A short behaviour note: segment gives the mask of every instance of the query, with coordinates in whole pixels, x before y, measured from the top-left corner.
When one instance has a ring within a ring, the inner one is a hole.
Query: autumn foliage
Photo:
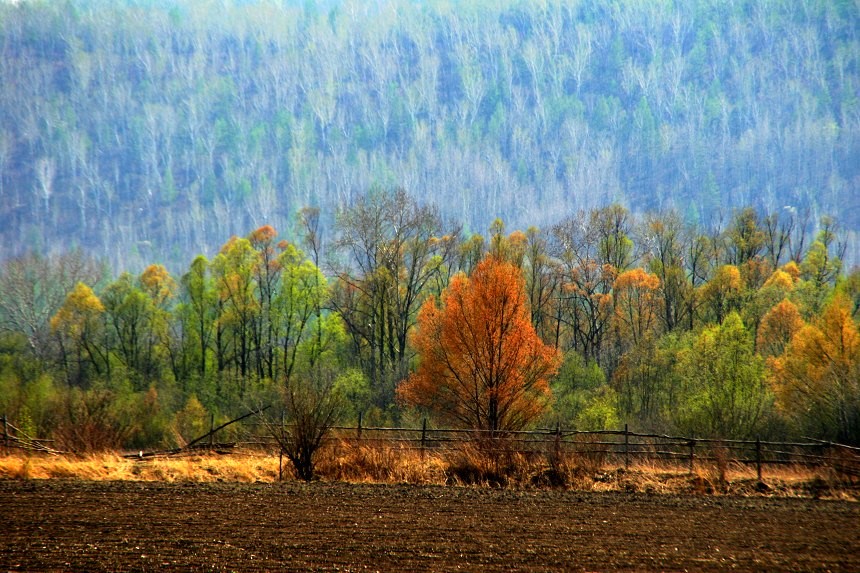
[[[420,358],[418,369],[398,387],[398,397],[406,404],[428,408],[445,421],[470,428],[494,432],[516,430],[524,427],[542,414],[551,397],[548,379],[556,373],[560,363],[558,352],[540,340],[532,326],[521,270],[510,263],[488,256],[479,263],[469,278],[461,274],[454,277],[438,303],[432,297],[421,308],[412,342]]]
[[[824,310],[822,316],[796,330],[790,342],[781,356],[771,361],[771,377],[780,407],[793,415],[810,431],[846,442],[855,441],[860,431],[860,329],[852,317],[850,302],[844,296],[836,296]]]
[[[804,325],[800,312],[790,300],[784,299],[768,311],[764,316],[758,329],[757,344],[760,352],[765,356],[780,356],[792,338]]]
[[[614,284],[616,317],[617,323],[627,331],[634,344],[639,343],[654,326],[658,321],[660,314],[660,299],[659,295],[660,281],[657,276],[646,272],[642,269],[634,269],[620,274]]]
[[[860,268],[841,274],[843,250],[826,218],[812,246],[788,214],[753,221],[748,210],[736,214],[725,232],[687,228],[677,214],[654,214],[639,222],[618,205],[574,214],[547,229],[506,232],[503,220],[494,221],[486,237],[447,226],[432,206],[418,204],[401,191],[370,191],[340,214],[330,242],[321,242],[313,210],[304,212],[293,243],[281,239],[270,225],[229,240],[211,261],[200,255],[177,280],[159,263],[111,279],[104,268],[73,255],[45,259],[35,256],[0,264],[0,411],[25,431],[84,450],[94,448],[96,433],[75,435],[68,429],[98,419],[110,440],[126,448],[174,446],[217,420],[242,415],[246,404],[279,402],[273,420],[308,405],[323,368],[334,371],[331,390],[344,398],[344,425],[361,421],[365,427],[408,425],[412,415],[434,414],[436,424],[503,434],[519,428],[554,425],[573,430],[617,429],[712,438],[820,439],[860,445]],[[326,277],[316,261],[326,260],[333,276]]]

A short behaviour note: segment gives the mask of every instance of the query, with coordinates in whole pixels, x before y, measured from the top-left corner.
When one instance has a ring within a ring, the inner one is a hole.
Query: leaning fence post
[[[426,433],[427,429],[427,420],[425,416],[422,421],[421,439],[420,450],[422,459],[424,458],[425,454]]]
[[[692,475],[694,471],[695,447],[696,443],[696,439],[692,439],[688,442],[689,450],[689,474]]]
[[[757,478],[760,483],[762,480],[762,455],[761,442],[759,437],[756,438],[756,458]]]
[[[629,441],[628,424],[625,424],[624,429],[624,440],[625,438],[624,446],[625,470],[629,470]]]

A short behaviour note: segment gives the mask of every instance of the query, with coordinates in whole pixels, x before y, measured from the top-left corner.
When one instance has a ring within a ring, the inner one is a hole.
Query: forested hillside
[[[399,188],[440,206],[443,216],[474,232],[485,232],[497,216],[511,228],[546,227],[574,213],[618,202],[638,214],[675,208],[685,222],[722,230],[738,206],[790,216],[814,236],[822,214],[832,215],[845,234],[847,262],[860,261],[860,18],[857,2],[820,0],[637,2],[606,0],[591,2],[410,2],[403,0],[313,2],[70,0],[64,2],[24,1],[0,3],[0,259],[27,251],[60,252],[75,244],[110,260],[117,272],[159,262],[178,272],[196,252],[214,256],[224,239],[270,224],[291,236],[298,209],[319,206],[323,227],[331,229],[336,210],[372,187]]]

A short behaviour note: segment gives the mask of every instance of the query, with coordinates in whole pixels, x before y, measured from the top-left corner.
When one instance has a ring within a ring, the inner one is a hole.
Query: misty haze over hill
[[[482,234],[500,216],[510,229],[549,225],[574,212],[619,202],[636,213],[674,209],[688,222],[706,226],[728,220],[734,209],[749,205],[762,212],[792,214],[814,227],[822,215],[834,215],[848,244],[847,262],[860,262],[860,18],[857,2],[846,1],[534,2],[352,1],[319,3],[234,1],[206,2],[71,0],[67,2],[17,2],[0,4],[0,259],[31,250],[54,253],[75,246],[108,259],[116,269],[139,269],[153,261],[184,268],[196,253],[212,254],[232,234],[244,235],[267,222],[288,235],[298,208],[317,205],[330,226],[338,208],[372,187],[398,188],[438,206],[447,218]]]

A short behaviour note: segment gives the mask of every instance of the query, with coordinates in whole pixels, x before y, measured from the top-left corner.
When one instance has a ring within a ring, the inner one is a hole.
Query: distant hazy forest
[[[687,224],[725,227],[736,207],[752,206],[761,214],[781,214],[807,225],[814,238],[822,214],[833,215],[846,243],[845,262],[860,261],[860,59],[858,3],[832,0],[593,2],[331,1],[327,2],[263,1],[72,0],[0,2],[0,259],[34,250],[52,254],[74,245],[109,260],[117,271],[162,262],[175,273],[186,268],[195,253],[214,255],[225,239],[270,224],[292,236],[296,212],[306,205],[320,208],[323,228],[331,228],[337,210],[372,188],[404,188],[411,196],[438,204],[445,218],[481,234],[499,216],[510,229],[552,225],[575,212],[621,203],[636,215],[674,208]]]

